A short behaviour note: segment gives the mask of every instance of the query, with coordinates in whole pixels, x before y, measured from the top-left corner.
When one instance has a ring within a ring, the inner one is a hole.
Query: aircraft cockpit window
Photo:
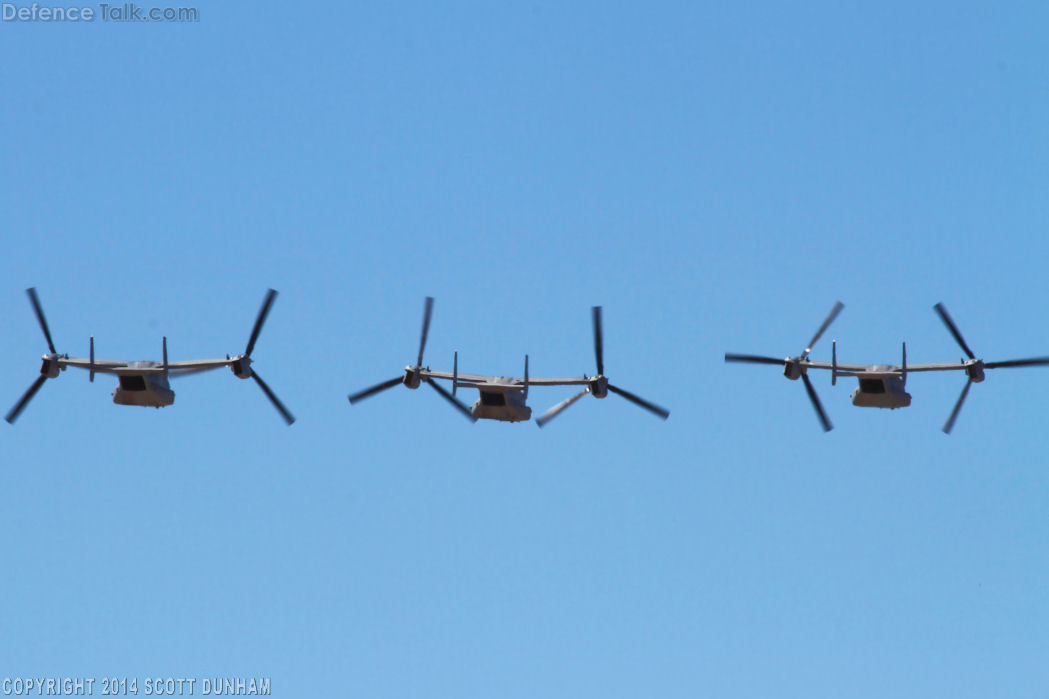
[[[885,387],[884,382],[880,379],[860,379],[861,390],[863,393],[878,394],[885,393]]]
[[[124,390],[129,391],[146,391],[146,386],[144,377],[140,375],[121,375],[119,378],[120,387]]]
[[[483,405],[498,407],[505,406],[505,395],[501,392],[487,392],[481,391],[481,401]]]

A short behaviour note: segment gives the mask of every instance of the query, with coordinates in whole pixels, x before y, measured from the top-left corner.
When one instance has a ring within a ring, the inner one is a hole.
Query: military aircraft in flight
[[[43,362],[38,377],[6,416],[6,421],[12,425],[47,379],[55,379],[70,366],[89,371],[89,380],[93,382],[96,373],[117,375],[118,385],[111,395],[115,404],[161,408],[173,404],[175,396],[168,379],[229,366],[235,376],[242,379],[254,379],[288,424],[296,420],[253,368],[251,355],[263,324],[277,295],[271,288],[267,293],[243,353],[221,359],[208,359],[169,362],[165,336],[162,342],[162,362],[95,359],[94,338],[90,338],[89,358],[73,358],[57,352],[35,288],[28,288],[27,294],[48,345],[49,352],[42,357]]]
[[[485,419],[512,422],[526,421],[532,417],[532,410],[526,403],[530,387],[571,385],[584,387],[578,393],[547,410],[536,422],[541,427],[589,392],[596,398],[605,398],[611,391],[664,419],[670,415],[668,411],[610,383],[604,374],[603,351],[602,310],[600,306],[593,307],[592,313],[597,371],[596,375],[573,378],[538,378],[529,376],[527,354],[524,363],[524,376],[520,378],[464,374],[458,372],[458,352],[453,353],[453,371],[435,371],[422,365],[423,354],[427,339],[434,301],[432,297],[426,297],[418,356],[415,363],[405,367],[403,374],[370,387],[349,396],[349,402],[353,404],[400,384],[414,390],[425,382],[470,420]],[[456,394],[458,388],[476,388],[479,392],[479,398],[469,408],[457,399]],[[451,381],[451,393],[435,380]]]
[[[726,353],[724,361],[778,365],[782,366],[784,376],[791,380],[801,379],[824,430],[829,431],[833,428],[806,372],[811,369],[830,370],[832,386],[842,376],[857,377],[859,385],[851,394],[853,406],[895,409],[911,405],[911,396],[905,389],[908,373],[932,371],[964,371],[967,377],[966,383],[947,421],[942,428],[944,433],[950,433],[972,384],[984,381],[986,369],[1049,365],[1049,357],[1041,357],[991,362],[977,358],[968,345],[942,303],[936,303],[934,309],[968,358],[957,362],[915,364],[907,365],[906,342],[902,349],[902,362],[898,365],[874,365],[844,364],[837,361],[836,342],[832,343],[832,362],[820,362],[809,359],[812,348],[844,307],[838,300],[801,355],[781,359],[767,356]]]

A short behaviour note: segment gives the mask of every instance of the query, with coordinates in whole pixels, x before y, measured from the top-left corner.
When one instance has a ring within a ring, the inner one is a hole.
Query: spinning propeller
[[[947,421],[942,429],[944,433],[950,434],[955,422],[972,384],[981,382],[985,379],[984,370],[986,369],[1049,365],[1049,357],[1045,357],[1011,360],[996,362],[985,362],[981,359],[976,358],[942,303],[938,303],[933,307],[968,358],[967,362],[963,361],[964,369],[967,375],[967,381]]]
[[[12,409],[8,413],[5,418],[8,423],[13,424],[17,418],[47,379],[57,377],[60,369],[57,361],[60,356],[54,346],[49,328],[34,287],[26,290],[40,326],[47,342],[50,353],[43,356],[43,363],[38,377]]]
[[[349,402],[353,404],[391,388],[400,383],[411,389],[416,389],[424,381],[428,384],[443,398],[472,422],[477,422],[475,418],[468,407],[462,403],[441,386],[428,376],[422,377],[422,360],[428,335],[434,300],[432,297],[426,297],[419,349],[416,363],[412,366],[407,366],[403,375],[385,381],[348,396]]]
[[[270,388],[251,366],[252,360],[250,356],[273,303],[277,295],[277,291],[269,289],[259,312],[244,353],[235,357],[231,367],[234,374],[240,378],[253,378],[260,388],[289,425],[295,422],[295,418],[287,409]]]
[[[597,369],[597,375],[593,377],[586,377],[589,381],[588,385],[580,392],[547,410],[543,415],[536,419],[537,424],[541,427],[577,401],[584,395],[589,392],[596,398],[603,398],[607,396],[607,392],[611,391],[664,419],[670,415],[668,411],[610,383],[604,375],[603,354],[602,308],[596,305],[592,310],[595,354]]]
[[[807,374],[806,363],[810,361],[808,357],[813,347],[844,307],[839,300],[833,307],[800,356],[781,359],[764,356],[725,353],[725,362],[736,362],[781,365],[784,367],[784,374],[788,379],[795,380],[799,378],[803,381],[806,391],[825,431],[830,431],[833,427],[823,408]]]

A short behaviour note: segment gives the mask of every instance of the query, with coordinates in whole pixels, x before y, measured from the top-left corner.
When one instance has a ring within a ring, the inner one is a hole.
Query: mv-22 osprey
[[[556,386],[567,385],[584,386],[580,392],[552,407],[535,421],[540,427],[588,393],[597,398],[605,398],[611,391],[664,419],[670,415],[668,411],[610,383],[604,373],[601,307],[595,306],[592,310],[597,375],[577,378],[529,378],[527,354],[525,358],[523,378],[462,374],[458,372],[458,352],[453,354],[453,371],[435,371],[422,366],[423,353],[427,339],[434,299],[428,296],[425,301],[423,322],[417,359],[414,365],[406,366],[403,374],[348,396],[350,403],[354,404],[371,396],[400,384],[416,390],[424,381],[470,420],[485,419],[510,422],[528,421],[533,413],[526,403],[530,386]],[[479,389],[479,398],[470,408],[456,399],[456,390],[461,387]],[[434,379],[451,381],[452,389],[450,393]]]
[[[73,358],[57,352],[35,288],[28,288],[27,293],[48,345],[49,353],[44,355],[40,375],[6,416],[6,422],[13,424],[28,403],[47,380],[55,378],[69,366],[89,371],[89,380],[93,382],[96,373],[112,374],[118,376],[118,385],[111,395],[115,404],[160,408],[174,404],[175,393],[170,388],[169,379],[228,366],[236,377],[243,379],[253,378],[290,426],[296,420],[252,367],[251,355],[263,324],[277,295],[276,291],[269,289],[259,312],[245,351],[241,354],[224,358],[168,362],[166,336],[162,342],[162,361],[132,361],[96,359],[94,353],[94,337],[90,338],[89,358]]]
[[[836,342],[832,343],[832,362],[819,362],[808,359],[812,348],[844,307],[840,300],[834,306],[803,352],[798,356],[781,359],[764,356],[726,353],[724,361],[782,365],[784,376],[791,380],[801,379],[825,431],[831,430],[832,426],[807,375],[809,369],[830,369],[832,386],[840,375],[858,378],[859,385],[851,395],[853,406],[896,409],[911,405],[911,396],[905,389],[908,372],[963,370],[967,376],[967,381],[943,429],[946,434],[950,433],[972,384],[982,382],[985,378],[984,370],[1000,368],[1049,365],[1049,357],[1041,357],[993,362],[986,362],[974,355],[942,303],[936,303],[934,309],[968,358],[959,362],[907,364],[906,343],[903,344],[901,365],[863,365],[838,363],[836,353]]]

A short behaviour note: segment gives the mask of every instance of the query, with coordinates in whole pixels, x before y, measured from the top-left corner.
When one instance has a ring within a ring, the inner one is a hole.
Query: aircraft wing
[[[95,373],[140,375],[151,374],[162,374],[164,370],[162,364],[154,362],[147,366],[133,366],[131,362],[116,360],[105,360],[95,359],[93,366]],[[171,374],[176,375],[210,370],[224,367],[230,365],[233,360],[223,359],[213,359],[211,360],[197,360],[169,362],[168,367]],[[93,365],[89,358],[61,358],[57,359],[60,366],[91,370]]]
[[[168,364],[169,370],[173,372],[184,373],[204,371],[226,367],[231,365],[234,360],[230,359],[208,359],[204,360],[193,360],[170,362]]]
[[[128,362],[116,360],[96,360],[94,362],[94,372],[99,373],[117,374],[130,373],[142,374],[157,373],[162,373],[162,368],[142,367],[137,368],[130,366]],[[61,357],[57,360],[60,367],[71,367],[89,370],[93,367],[90,358],[67,358]]]
[[[453,378],[459,383],[487,383],[495,381],[498,377],[460,373],[454,376],[452,372],[440,371],[434,371],[425,369],[421,371],[421,376],[426,377],[451,381]]]
[[[966,368],[964,363],[958,362],[947,362],[943,363],[907,364],[907,372],[939,371],[958,370],[963,370]]]
[[[871,371],[871,367],[867,365],[840,363],[836,363],[836,369],[838,373],[862,373]],[[807,361],[800,365],[807,369],[816,369],[835,370],[835,365],[830,362],[812,361]]]
[[[590,383],[590,379],[582,377],[562,378],[535,378],[529,377],[529,386],[551,386],[574,385],[585,385]]]
[[[509,386],[519,386],[523,388],[524,378],[476,375],[460,373],[454,376],[452,372],[424,370],[420,374],[427,377],[445,380],[456,380],[458,385],[471,384],[485,384]],[[535,378],[529,377],[528,382],[529,386],[543,386],[584,385],[589,383],[589,379],[580,377],[570,378]]]
[[[901,365],[875,368],[875,366],[838,363],[836,367],[838,375],[857,375],[874,376],[900,374],[903,369]],[[960,362],[938,363],[908,364],[906,368],[908,373],[913,372],[965,370],[965,365]],[[834,370],[834,365],[829,362],[807,362],[803,365],[807,368]]]

